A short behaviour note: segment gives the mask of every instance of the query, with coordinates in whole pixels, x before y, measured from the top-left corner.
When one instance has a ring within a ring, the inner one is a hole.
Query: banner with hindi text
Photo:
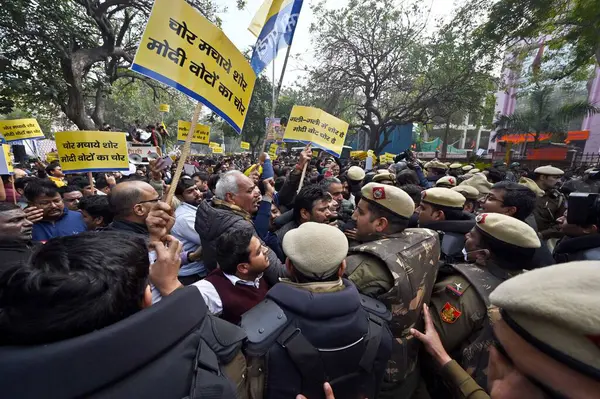
[[[243,140],[240,144],[240,148],[242,149],[249,150],[250,148],[250,143],[248,142],[243,142]]]
[[[222,147],[220,146],[216,146],[218,147],[211,147],[212,153],[215,154],[222,154],[224,151]]]
[[[256,76],[250,65],[243,55],[219,28],[214,25],[194,8],[183,0],[156,0],[132,65],[132,70],[168,85],[203,103],[230,124],[236,132],[241,133],[254,87]]]
[[[28,118],[29,119],[5,120],[0,120],[0,133],[8,143],[9,142],[18,140],[35,139],[43,139],[44,135],[36,119]]]
[[[203,144],[209,144],[210,132],[210,126],[197,124],[195,128],[194,136],[192,139],[192,143]],[[191,127],[191,122],[189,122],[178,120],[178,129],[177,140],[181,142],[185,141]]]
[[[69,131],[65,132],[56,132],[55,137],[59,160],[63,172],[68,173],[74,173],[104,171],[125,171],[129,170],[129,166],[128,151],[125,133],[97,131]]]
[[[337,157],[341,154],[345,140],[349,124],[319,109],[305,106],[294,106],[290,115],[289,121],[285,132],[283,141],[288,142],[292,142],[299,141],[306,144],[311,143],[315,146]]]
[[[10,150],[10,145],[2,144],[1,146],[2,148],[0,152],[0,175],[10,175],[14,173],[14,170],[12,158]]]
[[[277,157],[277,151],[279,147],[277,144],[274,143],[270,145],[268,153],[269,157],[273,160],[275,160]]]

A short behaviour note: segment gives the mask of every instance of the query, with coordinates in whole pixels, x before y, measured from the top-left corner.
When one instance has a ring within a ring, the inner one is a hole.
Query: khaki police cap
[[[461,185],[468,185],[475,188],[479,191],[480,195],[484,195],[489,193],[491,188],[494,185],[488,181],[486,176],[482,173],[473,174],[469,179],[462,182]]]
[[[452,169],[457,169],[462,167],[462,164],[458,163],[453,163],[449,165],[449,168]]]
[[[445,164],[448,168],[451,164],[451,162],[444,162],[444,166]]]
[[[466,199],[475,200],[479,199],[479,191],[475,188],[471,186],[467,185],[458,185],[460,186],[453,187],[452,190],[458,192],[463,195]]]
[[[369,183],[361,189],[362,198],[371,203],[384,208],[388,211],[400,217],[409,218],[413,215],[415,208],[414,200],[403,190],[394,186],[383,184],[373,183]]]
[[[476,173],[480,173],[481,171],[480,169],[474,168],[470,170],[465,174],[470,175],[472,175]]]
[[[472,165],[466,165],[461,168],[464,172],[467,172],[474,168]]]
[[[525,177],[521,177],[519,181],[519,184],[525,186],[533,191],[539,197],[540,197],[544,196],[545,192],[545,191],[540,188],[534,181],[530,179]]]
[[[463,209],[466,199],[463,195],[457,192],[447,188],[435,187],[426,190],[422,192],[422,202],[425,202],[431,204],[450,208]]]
[[[547,166],[542,166],[535,169],[534,173],[543,175],[556,176],[560,176],[564,175],[564,171],[558,168],[554,167],[550,165],[545,165]]]
[[[423,168],[428,169],[430,167],[431,163],[431,161],[426,162],[423,166]]]
[[[339,270],[341,264],[347,255],[348,249],[348,241],[346,237],[338,228],[321,223],[307,222],[300,225],[298,228],[290,230],[285,236],[283,240],[282,247],[285,254],[300,273],[306,276],[320,278],[330,277]]]
[[[445,176],[441,178],[436,181],[435,186],[438,187],[447,187],[447,188],[456,186],[457,182],[456,183],[456,178],[453,176]]]
[[[395,182],[396,178],[394,174],[387,171],[378,171],[378,173],[373,177],[372,182],[379,182],[388,181]]]
[[[522,248],[539,248],[541,244],[536,232],[528,224],[513,217],[507,215],[496,213],[484,213],[476,216],[476,227],[496,239],[505,243]]]
[[[353,166],[348,169],[347,174],[348,179],[352,180],[353,181],[361,181],[364,179],[365,175],[365,171],[361,168],[357,166]]]
[[[502,283],[490,294],[491,304],[502,308],[504,321],[523,339],[557,361],[571,369],[597,380],[600,373],[600,313],[597,308],[600,301],[600,261],[579,261],[555,265],[530,271],[514,277]]]
[[[429,168],[441,169],[445,170],[448,168],[445,164],[440,162],[441,161],[434,160],[428,163],[430,164],[426,167]]]

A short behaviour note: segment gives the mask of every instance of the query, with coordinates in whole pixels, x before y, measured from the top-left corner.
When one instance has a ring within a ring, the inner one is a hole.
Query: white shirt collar
[[[253,286],[258,289],[260,284],[259,283],[259,282],[263,275],[262,273],[253,281],[251,281],[243,280],[234,275],[226,274],[228,273],[223,273],[226,278],[235,286],[238,282],[243,285],[252,286]]]

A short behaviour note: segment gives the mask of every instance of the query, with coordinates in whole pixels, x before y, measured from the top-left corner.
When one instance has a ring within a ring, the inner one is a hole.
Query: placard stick
[[[177,185],[181,176],[182,171],[186,160],[190,153],[191,143],[199,117],[202,108],[202,104],[198,102],[196,105],[191,123],[190,129],[186,138],[179,161],[177,165],[176,170],[171,183],[165,202],[170,205],[172,201]]]
[[[93,194],[94,191],[94,184],[93,179],[92,172],[87,172],[88,181],[89,183],[90,189]]]
[[[297,188],[297,193],[299,193],[302,188],[304,181],[305,176],[308,164],[311,162],[309,161],[307,161],[304,166],[303,169],[300,180],[298,190]],[[311,148],[311,143],[309,143],[305,148],[305,150],[310,150]]]
[[[11,178],[11,183],[13,195],[13,201],[15,205],[17,204],[16,191],[14,182],[15,178],[15,177],[14,173]]]

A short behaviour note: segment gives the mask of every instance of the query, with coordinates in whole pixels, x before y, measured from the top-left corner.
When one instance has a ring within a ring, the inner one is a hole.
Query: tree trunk
[[[67,88],[68,98],[67,103],[63,105],[63,111],[70,120],[81,130],[95,130],[95,126],[92,120],[87,115],[85,108],[85,99],[83,94],[82,81],[82,76],[76,74],[72,67],[72,63],[70,59],[63,59],[61,62],[61,66],[64,78],[67,83]]]
[[[95,106],[94,111],[92,115],[92,119],[96,125],[97,128],[102,128],[104,122],[105,102],[106,104],[107,93],[104,86],[98,86],[96,93],[95,102]]]

